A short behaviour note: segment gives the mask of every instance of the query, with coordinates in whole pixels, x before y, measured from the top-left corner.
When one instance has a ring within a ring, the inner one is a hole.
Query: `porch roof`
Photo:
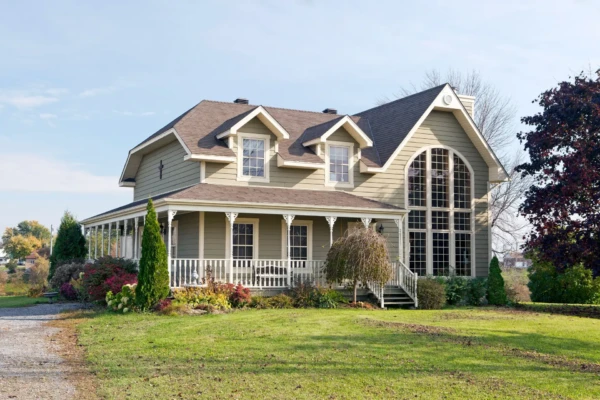
[[[272,207],[278,209],[286,208],[320,210],[332,212],[338,210],[342,215],[344,211],[399,215],[407,212],[402,208],[386,203],[354,195],[343,191],[325,190],[321,191],[297,189],[248,186],[233,186],[201,183],[188,187],[152,197],[158,212],[165,206],[180,205],[207,206],[207,211],[214,211],[215,207],[221,207],[224,212],[229,211],[234,207],[238,207],[263,209]],[[131,212],[139,212],[144,210],[147,199],[133,202],[86,219],[81,223],[85,224],[99,222],[116,214],[121,214],[125,216]]]

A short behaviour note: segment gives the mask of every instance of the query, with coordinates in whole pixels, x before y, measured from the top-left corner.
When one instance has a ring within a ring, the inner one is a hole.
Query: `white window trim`
[[[476,230],[475,223],[475,176],[473,168],[467,158],[463,156],[460,152],[448,146],[440,145],[433,145],[418,149],[407,162],[405,166],[405,203],[407,210],[426,210],[426,230],[427,234],[426,239],[426,267],[427,275],[433,275],[433,244],[432,211],[444,211],[449,212],[449,230],[436,230],[436,232],[449,232],[450,258],[450,265],[456,268],[455,263],[455,234],[457,232],[454,228],[454,212],[471,212],[471,226],[469,231],[458,231],[458,233],[468,233],[471,235],[471,276],[476,277],[476,239],[475,234]],[[432,209],[431,184],[431,149],[439,148],[448,150],[449,164],[449,207]],[[409,195],[408,174],[410,166],[417,156],[426,151],[426,207],[409,207]],[[465,164],[469,171],[471,179],[471,206],[467,209],[454,207],[454,155],[457,155]],[[407,250],[406,262],[408,267],[410,258]],[[420,230],[409,229],[407,224],[407,232]],[[406,246],[410,250],[410,243]]]
[[[237,171],[237,181],[255,182],[270,183],[270,163],[271,159],[270,136],[262,134],[243,133],[239,133],[237,141],[237,162],[238,166]],[[264,152],[264,170],[265,172],[264,177],[248,176],[243,175],[243,139],[256,139],[265,141]]]
[[[307,260],[313,260],[313,220],[294,220],[290,226],[307,226]],[[281,259],[287,259],[287,225],[284,219],[281,221],[282,229],[282,236]]]
[[[325,173],[325,186],[347,188],[354,188],[354,172],[355,162],[354,145],[353,143],[333,141],[329,141],[326,143],[325,154],[325,160],[326,164]],[[330,180],[330,146],[341,147],[348,147],[349,165],[348,172],[349,182],[338,182]]]
[[[259,218],[236,218],[234,222],[236,224],[253,224],[253,259],[255,260],[259,258]],[[230,222],[225,215],[225,221],[226,237],[225,244],[226,254],[225,258],[231,258],[231,252],[230,245],[231,241],[230,236],[231,235],[230,228]]]

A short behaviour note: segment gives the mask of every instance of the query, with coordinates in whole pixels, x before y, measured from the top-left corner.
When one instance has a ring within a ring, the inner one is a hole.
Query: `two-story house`
[[[490,257],[490,233],[488,200],[490,185],[506,180],[506,172],[473,121],[474,97],[458,95],[446,84],[352,115],[340,115],[333,109],[316,112],[252,105],[243,98],[230,103],[203,100],[129,151],[119,184],[133,189],[133,202],[82,221],[88,233],[116,238],[119,256],[138,259],[147,199],[153,198],[167,246],[172,287],[200,284],[209,272],[214,278],[255,288],[283,288],[305,279],[322,282],[320,271],[330,245],[335,239],[359,225],[376,229],[386,237],[395,271],[391,285],[401,287],[416,301],[416,276],[449,274],[450,269],[460,276],[487,276]],[[104,246],[89,249],[91,258],[105,254]]]

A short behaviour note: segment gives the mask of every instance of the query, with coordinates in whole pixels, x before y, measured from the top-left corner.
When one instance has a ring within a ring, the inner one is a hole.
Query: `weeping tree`
[[[329,251],[324,268],[327,283],[337,283],[350,282],[354,290],[353,297],[355,303],[357,299],[357,290],[359,282],[374,282],[383,285],[392,278],[392,268],[389,258],[386,239],[372,229],[363,228],[349,232],[335,241]]]
[[[165,245],[160,233],[160,228],[155,210],[151,199],[148,199],[147,212],[142,240],[142,252],[139,264],[138,283],[136,290],[136,301],[139,307],[146,310],[151,308],[161,300],[167,297],[170,291],[169,282],[167,254]]]

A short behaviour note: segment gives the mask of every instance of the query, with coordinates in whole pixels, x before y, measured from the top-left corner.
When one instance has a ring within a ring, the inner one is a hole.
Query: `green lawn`
[[[0,296],[0,308],[6,308],[21,307],[28,306],[41,303],[46,303],[49,301],[44,298],[32,298],[25,296]]]
[[[304,310],[253,310],[222,315],[167,317],[139,314],[92,314],[79,325],[80,341],[87,349],[88,358],[98,381],[100,395],[109,398],[238,398],[299,399],[452,398],[460,399],[509,398],[600,398],[600,320],[547,314],[479,309],[473,310],[418,311]]]

